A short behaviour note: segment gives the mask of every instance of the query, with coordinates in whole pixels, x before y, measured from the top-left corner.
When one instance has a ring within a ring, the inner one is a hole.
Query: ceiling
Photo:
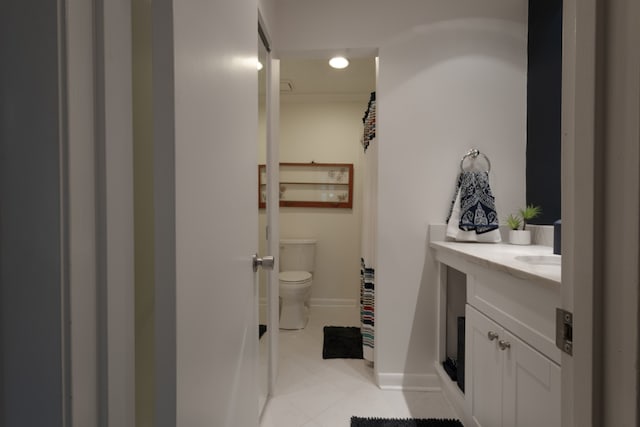
[[[292,92],[281,91],[283,96],[288,93],[295,94],[368,94],[375,90],[375,58],[363,58],[351,59],[348,67],[341,70],[330,68],[327,59],[282,59],[281,64],[281,81],[291,82],[293,88]]]
[[[282,59],[280,65],[281,87],[281,96],[310,95],[364,95],[368,96],[371,92],[375,91],[375,57],[350,59],[350,64],[347,68],[340,70],[331,68],[328,63],[328,59]]]

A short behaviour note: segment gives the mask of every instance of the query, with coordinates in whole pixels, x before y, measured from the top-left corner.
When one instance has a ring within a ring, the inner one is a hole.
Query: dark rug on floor
[[[462,423],[458,420],[450,419],[394,419],[372,418],[351,417],[351,427],[463,427]]]
[[[267,329],[267,326],[263,324],[259,324],[259,339],[263,336]]]
[[[363,359],[362,340],[362,335],[359,327],[350,327],[324,326],[323,359],[345,358],[358,359]]]

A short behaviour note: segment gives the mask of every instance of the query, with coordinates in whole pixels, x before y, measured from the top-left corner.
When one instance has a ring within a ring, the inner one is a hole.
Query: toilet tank
[[[279,261],[280,271],[305,271],[313,273],[315,266],[316,239],[282,239],[280,242],[280,259]]]

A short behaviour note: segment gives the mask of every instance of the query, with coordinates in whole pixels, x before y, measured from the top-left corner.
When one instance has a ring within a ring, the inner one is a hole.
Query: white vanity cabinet
[[[527,427],[532,426],[559,427],[561,418],[560,369],[558,365],[492,320],[468,304],[466,310],[466,330],[467,368],[466,385],[471,399],[467,399],[468,411],[477,427]]]
[[[453,386],[442,368],[435,366],[444,384],[443,388],[458,410],[466,427],[561,427],[561,382],[560,351],[555,345],[555,311],[560,305],[560,267],[535,266],[531,267],[518,263],[517,257],[523,257],[521,251],[529,251],[536,255],[545,255],[546,247],[517,248],[512,245],[493,245],[432,242],[439,268],[439,357],[438,366],[450,352],[451,338],[451,326],[447,322],[447,307],[458,306],[446,299],[454,293],[448,291],[453,276],[449,270],[454,269],[465,275],[461,286],[459,278],[453,282],[456,288],[464,287],[463,297],[465,322],[464,335],[464,392]]]
[[[466,325],[465,344],[467,355],[466,389],[467,394],[474,397],[467,399],[468,411],[472,416],[477,426],[502,426],[503,386],[502,380],[504,367],[504,354],[498,348],[497,341],[504,332],[497,324],[481,314],[471,306],[466,305]]]

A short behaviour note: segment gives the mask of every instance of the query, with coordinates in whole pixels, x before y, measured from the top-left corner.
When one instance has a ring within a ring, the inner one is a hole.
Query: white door
[[[168,0],[153,2],[154,14],[154,116],[156,252],[156,426],[185,426],[250,427],[258,425],[257,352],[256,286],[251,257],[257,251],[257,161],[256,146],[257,124],[257,2],[244,0],[221,2],[184,2]]]

